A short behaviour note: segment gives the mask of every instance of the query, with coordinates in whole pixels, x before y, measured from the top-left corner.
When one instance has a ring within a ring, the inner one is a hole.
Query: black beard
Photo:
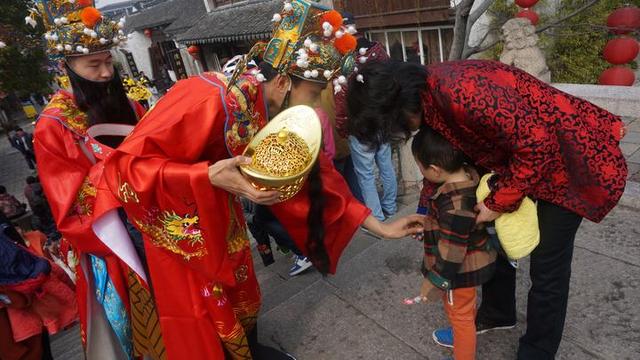
[[[113,123],[133,125],[137,124],[137,117],[123,87],[119,74],[116,70],[111,80],[103,82],[99,82],[88,80],[80,76],[71,69],[69,65],[65,63],[65,68],[69,77],[74,96],[74,101],[78,108],[88,114],[89,126],[104,123]],[[124,140],[120,137],[105,136],[97,140],[108,146],[116,147]]]

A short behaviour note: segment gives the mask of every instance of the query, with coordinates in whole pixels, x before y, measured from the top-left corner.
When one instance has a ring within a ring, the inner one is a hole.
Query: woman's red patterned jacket
[[[600,222],[616,204],[624,191],[627,175],[626,162],[619,147],[623,124],[620,118],[586,101],[562,92],[518,69],[493,61],[469,60],[428,65],[427,89],[423,94],[424,122],[439,132],[480,166],[496,172],[500,175],[485,203],[490,209],[500,212],[510,212],[516,209],[525,194],[566,208],[592,221]]]

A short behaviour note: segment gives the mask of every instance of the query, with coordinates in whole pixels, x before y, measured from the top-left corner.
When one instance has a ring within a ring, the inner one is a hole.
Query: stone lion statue
[[[543,54],[537,45],[539,39],[535,32],[535,26],[531,24],[530,20],[525,18],[515,18],[507,21],[502,27],[503,35],[505,43],[504,49],[500,57],[500,61],[506,64],[514,66],[521,69],[546,82],[550,82],[550,72]]]

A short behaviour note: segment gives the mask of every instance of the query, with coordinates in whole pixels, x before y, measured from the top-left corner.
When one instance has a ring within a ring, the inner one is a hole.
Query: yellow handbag
[[[516,260],[528,256],[535,248],[539,244],[540,238],[536,205],[530,198],[526,197],[522,200],[520,207],[515,211],[511,213],[504,213],[495,220],[495,227],[500,243],[509,259]],[[490,173],[483,176],[479,183],[476,193],[477,198],[479,202],[484,200],[490,193],[488,181],[493,174]]]

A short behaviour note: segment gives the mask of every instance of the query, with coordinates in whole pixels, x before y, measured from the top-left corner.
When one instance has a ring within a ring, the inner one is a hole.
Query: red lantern
[[[515,3],[519,6],[523,8],[530,8],[534,6],[539,0],[516,0]]]
[[[537,25],[539,21],[539,17],[535,11],[527,9],[523,9],[525,10],[522,10],[516,14],[516,17],[529,19],[530,21],[533,25]]]
[[[199,54],[200,50],[198,46],[194,45],[192,45],[187,48],[188,53],[192,56],[192,57],[197,58]]]
[[[635,81],[635,76],[634,72],[630,69],[626,67],[622,66],[615,66],[605,70],[601,75],[599,79],[599,84],[602,85],[632,86]]]
[[[149,38],[153,37],[152,36],[152,30],[150,29],[145,29],[144,31],[144,35]]]
[[[627,6],[618,9],[614,11],[608,16],[607,21],[607,26],[616,29],[610,30],[614,33],[619,34],[625,34],[640,28],[640,9],[636,7],[632,6]]]
[[[626,37],[619,37],[621,38],[616,38],[609,41],[604,48],[603,53],[604,58],[609,64],[619,65],[628,63],[634,60],[640,51],[640,46],[635,39]]]

